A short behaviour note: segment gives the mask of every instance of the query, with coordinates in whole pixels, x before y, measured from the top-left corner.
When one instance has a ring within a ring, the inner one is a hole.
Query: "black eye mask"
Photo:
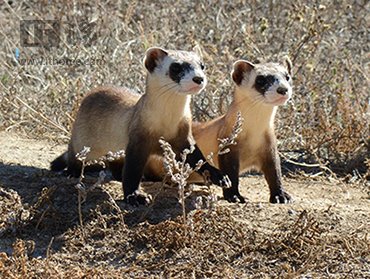
[[[169,68],[169,76],[174,82],[179,83],[180,83],[181,79],[185,76],[186,73],[190,72],[193,68],[194,67],[190,64],[186,62],[178,63],[180,62],[175,62],[171,64]]]
[[[257,91],[264,95],[268,89],[272,86],[277,79],[275,76],[271,75],[264,76],[262,75],[258,75],[256,78],[254,86]]]

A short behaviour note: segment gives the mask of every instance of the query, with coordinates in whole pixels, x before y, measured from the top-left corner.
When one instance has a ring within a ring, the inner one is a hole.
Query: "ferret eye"
[[[202,71],[203,70],[205,69],[205,65],[202,63],[200,63],[200,67]]]
[[[178,73],[182,72],[183,69],[182,68],[181,64],[177,63],[172,63],[170,66],[170,71],[174,73]]]
[[[290,76],[287,74],[286,73],[285,77],[288,82],[290,80]]]
[[[263,76],[257,76],[256,79],[256,84],[259,85],[264,85],[266,82],[266,78]]]

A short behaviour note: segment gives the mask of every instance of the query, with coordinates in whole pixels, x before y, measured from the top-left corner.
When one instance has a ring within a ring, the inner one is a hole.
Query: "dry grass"
[[[95,218],[83,227],[68,231],[63,235],[65,242],[61,252],[49,255],[45,258],[35,258],[28,255],[32,253],[31,245],[22,240],[17,240],[13,245],[13,253],[11,257],[4,253],[0,254],[0,274],[8,278],[49,278],[122,278],[127,276],[139,278],[146,277],[187,278],[233,278],[245,276],[253,278],[276,277],[283,278],[328,277],[364,278],[370,275],[368,268],[370,246],[366,235],[355,231],[351,234],[343,237],[330,232],[330,228],[320,224],[315,218],[305,211],[298,216],[277,227],[270,235],[266,235],[244,223],[236,221],[229,209],[220,207],[213,211],[194,210],[188,217],[188,224],[184,224],[181,217],[155,224],[142,223],[130,228],[121,222],[119,216],[111,213],[103,214],[97,209],[94,214]],[[316,216],[322,219],[329,219],[325,216]]]
[[[197,119],[209,119],[226,111],[231,95],[232,84],[230,78],[231,65],[236,59],[245,58],[251,60],[277,60],[287,53],[291,57],[294,65],[294,99],[287,107],[280,109],[277,119],[278,134],[281,150],[295,152],[293,157],[302,162],[326,164],[337,173],[351,173],[356,169],[365,174],[367,169],[364,162],[369,150],[369,136],[368,57],[369,53],[366,18],[370,8],[368,1],[348,1],[342,2],[322,1],[320,5],[305,1],[267,2],[260,1],[224,3],[219,1],[202,1],[198,3],[187,1],[165,1],[160,3],[117,1],[100,1],[95,4],[86,2],[56,1],[45,5],[37,1],[17,1],[11,5],[5,4],[1,5],[1,43],[0,56],[4,62],[0,67],[1,100],[0,129],[22,131],[33,137],[67,141],[74,115],[81,99],[88,90],[98,85],[106,84],[125,85],[143,93],[145,70],[141,63],[145,48],[155,45],[171,48],[190,49],[196,46],[202,51],[210,81],[206,92],[194,99],[194,114]],[[66,36],[63,32],[61,47],[57,49],[25,48],[19,46],[19,19],[60,19],[71,23],[81,19],[95,20],[97,40],[93,46],[85,48],[84,43],[68,44]],[[79,59],[80,63],[69,65],[19,65],[14,58],[16,46],[20,51],[20,59]]]
[[[321,1],[320,6],[308,1],[200,1],[163,1],[159,3],[148,1],[63,1],[5,1],[0,7],[0,99],[0,130],[15,131],[27,137],[67,143],[76,111],[83,96],[91,88],[104,84],[125,85],[143,93],[145,72],[142,62],[144,50],[153,45],[178,49],[201,48],[210,81],[206,91],[192,101],[195,119],[206,120],[226,111],[231,98],[230,66],[236,59],[261,60],[278,60],[288,53],[294,64],[294,98],[289,105],[279,110],[276,123],[280,149],[285,157],[298,161],[301,169],[363,178],[370,175],[369,160],[369,108],[368,81],[369,63],[368,23],[370,6],[368,1]],[[353,227],[332,211],[299,210],[300,214],[276,217],[267,231],[255,226],[261,209],[258,204],[251,203],[241,208],[236,206],[217,206],[213,209],[192,210],[188,203],[185,223],[178,206],[170,207],[170,218],[159,196],[151,209],[135,211],[121,204],[116,197],[101,185],[94,186],[96,179],[84,181],[88,193],[84,203],[79,203],[74,181],[66,181],[53,175],[43,173],[43,178],[31,177],[39,183],[40,191],[26,204],[16,191],[0,188],[0,237],[2,248],[8,240],[9,246],[0,253],[0,278],[122,278],[126,277],[221,278],[249,277],[254,278],[312,278],[369,278],[370,250],[366,226]],[[65,35],[59,49],[27,48],[19,46],[19,20],[30,19],[58,19],[71,22],[81,19],[96,20],[97,42],[90,48],[78,42],[74,45],[66,43]],[[20,59],[79,59],[80,63],[61,65],[18,63],[14,57],[16,47],[20,52]]]

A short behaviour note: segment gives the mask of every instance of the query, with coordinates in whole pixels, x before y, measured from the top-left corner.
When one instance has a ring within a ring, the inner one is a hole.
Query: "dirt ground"
[[[295,198],[294,203],[286,205],[268,204],[268,188],[262,176],[250,176],[241,178],[241,191],[250,201],[245,204],[230,204],[221,199],[221,190],[215,187],[211,189],[220,198],[215,204],[210,201],[209,189],[196,186],[186,203],[187,217],[184,224],[181,214],[182,210],[177,198],[177,190],[159,183],[145,185],[145,190],[157,197],[149,208],[131,208],[123,203],[121,184],[105,178],[103,185],[91,189],[98,177],[87,177],[84,181],[88,190],[79,214],[78,192],[75,187],[77,181],[48,171],[49,162],[67,147],[48,142],[30,140],[13,133],[0,132],[0,278],[125,278],[129,277],[226,278],[277,278],[370,278],[370,241],[368,233],[370,226],[369,187],[361,183],[345,184],[338,180],[316,177],[284,178],[286,190]]]

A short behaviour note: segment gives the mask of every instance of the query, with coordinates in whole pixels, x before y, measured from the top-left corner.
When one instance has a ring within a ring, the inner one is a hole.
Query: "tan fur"
[[[91,91],[85,98],[82,103],[74,124],[72,132],[71,143],[74,152],[78,152],[82,150],[84,146],[93,147],[88,155],[88,160],[96,159],[110,151],[116,151],[124,149],[128,142],[127,138],[129,122],[134,111],[134,106],[138,101],[141,95],[131,92],[128,88],[105,87],[100,87]]]
[[[258,104],[253,106],[251,100],[240,96],[240,92],[236,89],[234,100],[231,104],[227,113],[224,115],[208,122],[194,123],[192,129],[194,138],[197,144],[204,155],[215,154],[212,158],[215,167],[219,169],[218,155],[219,138],[225,138],[229,136],[235,123],[237,111],[241,111],[244,121],[241,132],[237,139],[239,149],[241,153],[240,168],[240,173],[253,169],[260,170],[263,159],[262,155],[267,146],[266,135],[269,135],[270,140],[274,141],[274,133],[273,120],[277,107],[266,106],[265,104]],[[162,163],[159,157],[154,157],[147,167],[162,175],[164,174]],[[203,182],[203,178],[198,174],[194,173],[189,179],[189,183],[199,183]]]
[[[142,118],[144,122],[146,127],[150,130],[155,131],[162,131],[162,136],[167,140],[171,139],[175,137],[181,120],[183,119],[187,119],[191,122],[191,117],[190,104],[191,96],[187,95],[180,96],[178,95],[173,96],[169,95],[164,95],[159,97],[155,95],[151,95],[141,104],[141,108],[137,108],[142,112]],[[150,84],[147,89],[150,92],[154,92],[159,91],[159,85],[155,84]],[[164,126],[167,129],[163,129]]]
[[[237,88],[234,94],[234,99],[229,108],[228,112],[223,116],[212,121],[198,124],[193,126],[193,134],[196,141],[202,151],[206,154],[217,154],[219,142],[217,138],[225,138],[229,136],[235,123],[237,111],[240,111],[244,120],[242,131],[238,137],[237,142],[244,150],[242,152],[250,155],[241,157],[248,157],[242,161],[241,167],[241,171],[245,171],[249,169],[253,166],[259,166],[257,154],[264,144],[263,139],[266,132],[273,131],[273,119],[276,109],[276,107],[267,106],[263,104],[259,104],[253,105],[252,101],[246,97],[242,96]],[[218,160],[216,155],[214,161],[216,166],[218,166]]]
[[[150,199],[145,193],[140,193],[138,189],[148,158],[162,152],[159,143],[161,137],[172,145],[174,152],[178,155],[183,150],[195,144],[191,129],[191,112],[190,107],[191,95],[198,94],[205,88],[207,81],[200,58],[194,52],[164,50],[160,48],[151,48],[147,50],[143,63],[148,71],[146,83],[145,94],[139,95],[125,88],[107,87],[99,87],[88,94],[83,100],[73,127],[71,140],[67,151],[51,162],[50,169],[54,171],[61,171],[67,168],[66,172],[76,177],[81,175],[82,163],[76,159],[76,153],[80,152],[85,146],[91,148],[86,160],[94,160],[105,155],[110,151],[115,152],[121,150],[125,150],[125,158],[108,162],[108,166],[114,179],[122,181],[125,199],[132,205],[147,204]],[[217,185],[225,185],[225,177],[221,172],[206,162],[197,171],[203,174],[206,170],[209,174],[211,182]],[[193,168],[199,160],[206,161],[199,148],[195,145],[194,152],[188,156],[187,163]],[[89,170],[97,170],[99,166],[89,166]]]
[[[219,143],[218,139],[228,137],[231,133],[236,120],[237,113],[240,111],[244,120],[242,130],[237,139],[237,145],[233,148],[238,151],[239,163],[239,172],[242,173],[252,169],[264,171],[269,168],[270,161],[273,160],[273,164],[278,164],[278,156],[276,149],[276,139],[274,131],[274,118],[278,107],[273,103],[282,104],[279,100],[280,95],[276,94],[276,88],[279,86],[284,86],[288,89],[287,96],[290,97],[291,93],[291,88],[290,83],[286,81],[284,75],[287,71],[281,65],[273,63],[260,64],[256,67],[255,65],[237,61],[234,66],[233,76],[234,82],[240,82],[234,91],[233,100],[226,114],[208,122],[194,123],[192,128],[195,141],[204,155],[214,154],[213,161],[215,167],[220,168],[219,155],[218,157]],[[263,96],[253,88],[256,76],[266,74],[275,75],[279,77],[279,83],[271,86],[272,89]],[[158,177],[164,177],[164,171],[160,157],[154,157],[147,166],[147,173],[151,174],[155,173]],[[197,174],[193,174],[189,180],[190,183],[203,183],[203,178]],[[291,68],[291,64],[288,64],[288,72]]]
[[[100,157],[106,154],[110,151],[116,151],[125,149],[128,143],[128,138],[129,130],[147,129],[149,133],[159,134],[167,140],[170,140],[176,137],[180,123],[185,120],[187,122],[191,121],[190,101],[191,97],[187,92],[183,92],[176,93],[173,86],[169,81],[170,87],[163,86],[163,78],[165,74],[164,70],[173,59],[177,59],[191,63],[199,63],[196,56],[188,52],[166,50],[172,58],[165,58],[160,69],[151,75],[148,75],[147,80],[146,94],[142,95],[137,94],[126,88],[106,87],[99,87],[90,92],[85,98],[82,103],[73,127],[71,142],[72,149],[76,153],[82,150],[84,146],[88,146],[92,147],[87,159],[92,160]],[[140,118],[141,123],[137,125],[135,124]]]

